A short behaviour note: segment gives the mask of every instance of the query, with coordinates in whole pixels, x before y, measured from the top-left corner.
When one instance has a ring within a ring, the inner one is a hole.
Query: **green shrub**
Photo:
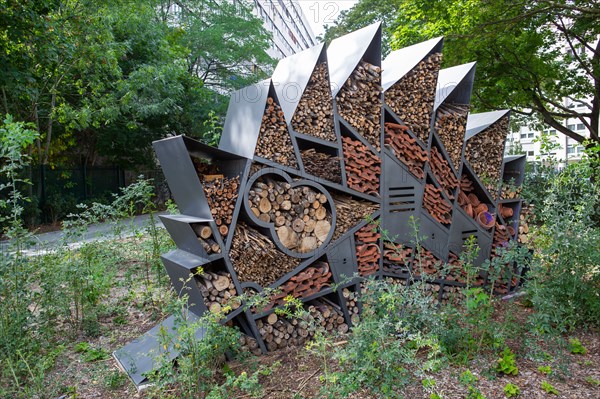
[[[569,339],[569,349],[570,353],[575,354],[580,354],[585,355],[587,352],[587,350],[580,341],[580,340],[576,338],[573,338]]]
[[[514,397],[516,397],[520,395],[520,388],[512,383],[509,383],[504,386],[503,390],[505,394],[505,396],[509,398]]]
[[[503,351],[501,357],[497,361],[495,369],[498,373],[508,375],[518,375],[518,368],[516,365],[515,355],[507,346]]]
[[[541,385],[541,389],[547,393],[552,394],[558,395],[559,394],[558,390],[549,383],[546,381],[542,381]]]

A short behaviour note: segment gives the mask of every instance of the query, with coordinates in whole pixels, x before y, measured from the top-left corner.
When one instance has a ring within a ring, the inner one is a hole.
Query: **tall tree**
[[[578,119],[590,132],[591,141],[600,142],[598,131],[600,108],[600,8],[597,0],[543,0],[523,1],[495,0],[404,0],[397,3],[391,46],[394,50],[441,34],[445,37],[444,64],[448,66],[470,61],[478,61],[474,95],[475,109],[486,110],[510,107],[516,113],[535,117],[576,141],[583,142],[586,137],[564,125],[565,118]],[[584,112],[568,106],[564,98],[585,106]],[[371,0],[362,0],[358,4],[367,3]]]

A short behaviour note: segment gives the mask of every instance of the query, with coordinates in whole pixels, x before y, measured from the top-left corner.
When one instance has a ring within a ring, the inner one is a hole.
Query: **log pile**
[[[521,193],[522,189],[521,187],[513,187],[515,186],[507,183],[503,183],[501,189],[501,199],[515,199],[519,198]]]
[[[521,212],[519,216],[519,223],[518,242],[525,245],[530,242],[529,227],[529,222],[531,218],[531,208],[533,205],[527,206],[529,207],[523,206]]]
[[[438,284],[434,284],[426,283],[423,287],[423,294],[427,296],[431,297],[431,304],[435,305],[439,305],[440,303],[440,294],[441,286]]]
[[[208,225],[196,223],[191,225],[192,229],[198,238],[198,240],[207,254],[221,253],[220,245],[213,239],[212,229]]]
[[[311,301],[308,306],[307,309],[314,322],[316,329],[329,333],[336,332],[344,335],[349,329],[349,327],[345,320],[343,312],[340,306],[324,297]]]
[[[358,306],[358,293],[352,291],[348,288],[344,288],[342,291],[342,294],[346,302],[346,307],[348,311],[352,325],[355,326],[360,322],[360,310]]]
[[[299,320],[295,318],[290,321],[282,317],[278,317],[275,313],[269,315],[256,321],[258,331],[266,346],[268,351],[272,351],[290,346],[299,346],[312,336],[312,332],[309,329],[309,323],[304,320]]]
[[[370,224],[363,227],[355,233],[356,250],[358,270],[360,276],[367,276],[376,273],[379,269],[380,252],[379,243],[381,235],[376,225]]]
[[[332,239],[332,240],[336,240],[367,217],[378,210],[378,205],[370,202],[352,199],[352,197],[340,195],[333,195],[336,212],[336,225]]]
[[[249,204],[252,214],[265,223],[274,223],[279,241],[288,249],[301,253],[307,253],[315,250],[325,242],[331,229],[332,215],[328,208],[329,204],[325,194],[318,192],[308,186],[298,186],[294,187],[289,183],[279,181],[263,176],[261,181],[257,180],[248,192]]]
[[[260,356],[262,352],[255,338],[241,333],[239,343],[240,341],[240,353],[251,353],[256,356]]]
[[[388,242],[384,242],[384,253],[383,268],[385,272],[399,275],[406,273],[409,271],[413,249],[409,247],[404,247],[401,245]]]
[[[238,176],[231,178],[223,177],[219,177],[209,181],[205,181],[203,185],[203,189],[214,220],[218,227],[220,233],[224,238],[229,230],[229,226],[231,225],[240,183],[240,178]]]
[[[201,182],[205,182],[205,176],[211,176],[218,175],[221,173],[217,165],[208,161],[208,160],[191,155],[191,159],[197,174]]]
[[[443,197],[441,189],[436,188],[433,184],[427,183],[425,187],[423,199],[423,208],[427,210],[430,215],[439,223],[449,225],[451,222],[452,204]]]
[[[508,116],[505,116],[485,130],[467,140],[465,154],[465,158],[474,171],[481,179],[490,193],[496,198],[497,194],[498,185],[500,181],[501,167],[504,154],[504,145],[509,127]]]
[[[343,137],[342,140],[346,174],[348,187],[357,191],[367,194],[378,196],[379,188],[379,183],[381,171],[381,164],[380,159],[358,140],[353,140],[348,137]]]
[[[381,85],[381,68],[361,60],[346,82],[339,91],[336,99],[339,115],[348,122],[372,145],[379,151],[380,149],[380,120],[381,116],[380,95],[382,90]]]
[[[455,307],[462,306],[465,302],[465,296],[463,292],[464,288],[456,286],[451,286],[447,285],[442,287],[441,304],[444,305],[451,305]]]
[[[439,183],[443,188],[450,201],[454,199],[454,191],[459,186],[459,182],[446,159],[442,155],[437,147],[432,147],[430,153],[431,155],[429,164],[433,174]]]
[[[316,149],[312,148],[301,152],[302,161],[306,172],[310,174],[335,183],[341,184],[342,180],[340,162],[339,158],[325,153],[319,152]]]
[[[205,304],[209,310],[211,312],[216,314],[222,311],[225,306],[229,306],[233,309],[237,309],[242,304],[236,297],[236,290],[231,275],[225,272],[214,272],[206,271],[196,279],[199,288],[204,299]]]
[[[404,165],[406,165],[411,173],[421,180],[424,176],[424,165],[427,160],[427,152],[423,150],[413,137],[407,132],[408,126],[385,122],[385,132],[384,143]]]
[[[416,253],[415,258],[413,262],[413,269],[416,276],[420,276],[423,272],[424,274],[431,275],[435,274],[442,269],[443,262],[436,257],[432,252],[426,249],[421,247],[419,251]]]
[[[295,269],[300,264],[300,259],[294,258],[283,253],[277,250],[275,244],[268,238],[257,231],[249,227],[242,223],[238,223],[235,230],[230,253],[230,258],[240,281],[241,282],[255,282],[262,286],[267,286],[273,283],[285,274]]]
[[[276,103],[272,97],[268,97],[267,103],[263,117],[255,153],[257,156],[271,160],[285,166],[289,166],[293,168],[297,168],[297,164],[294,154],[293,147],[283,112],[280,106]]]
[[[443,145],[446,150],[455,169],[458,170],[461,160],[462,152],[466,130],[467,118],[469,110],[469,106],[460,104],[441,104],[437,110],[436,116],[435,129]]]
[[[481,227],[488,230],[494,227],[494,223],[495,218],[494,214],[487,204],[482,201],[480,197],[475,194],[474,183],[467,175],[463,174],[460,184],[460,189],[457,200],[458,204],[470,217],[474,218]]]
[[[319,292],[324,288],[332,285],[332,274],[328,263],[321,261],[316,261],[313,266],[308,267],[303,271],[292,277],[285,283],[279,287],[280,291],[270,297],[270,303],[262,310],[266,311],[270,309],[274,306],[284,305],[286,296],[291,296],[295,298],[306,298]]]
[[[328,76],[327,63],[320,63],[316,67],[312,74],[304,92],[299,102],[291,122],[292,127],[295,131],[330,141],[336,141],[333,118],[333,104]]]
[[[442,53],[434,53],[423,60],[414,68],[400,80],[387,90],[385,94],[386,102],[402,121],[407,124],[413,133],[421,140],[426,143],[428,139],[437,83],[437,79],[441,61]]]

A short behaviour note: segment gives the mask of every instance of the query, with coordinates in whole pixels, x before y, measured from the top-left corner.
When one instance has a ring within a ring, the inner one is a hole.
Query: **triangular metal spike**
[[[290,124],[294,113],[310,79],[312,73],[322,54],[324,55],[324,44],[321,44],[283,59],[278,64],[272,76],[273,84],[278,98],[288,124]]]
[[[271,84],[271,79],[267,79],[252,85],[246,87],[235,92],[231,95],[225,123],[219,144],[219,149],[250,159],[253,158],[260,131],[263,116]]]
[[[509,113],[509,110],[501,110],[499,111],[495,111],[473,114],[469,114],[467,122],[467,126],[466,130],[465,141],[469,140],[469,139],[487,128]]]
[[[469,104],[473,85],[476,63],[472,62],[440,70],[438,78],[438,85],[434,107],[435,111],[443,102],[449,102],[461,104]]]
[[[337,94],[359,62],[364,57],[370,58],[370,63],[379,66],[381,65],[381,21],[338,38],[332,41],[327,50],[327,57],[329,64],[329,72],[331,83],[332,94],[334,98]],[[366,54],[374,40],[378,41],[376,49],[373,49],[372,54]]]
[[[443,43],[443,37],[439,37],[391,52],[382,63],[382,85],[384,92],[392,86],[413,69],[416,65],[430,54],[442,51]]]

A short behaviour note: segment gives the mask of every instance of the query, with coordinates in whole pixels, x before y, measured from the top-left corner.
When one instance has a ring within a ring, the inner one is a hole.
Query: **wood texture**
[[[333,119],[333,103],[328,75],[327,63],[319,63],[316,67],[312,74],[305,90],[299,102],[291,122],[292,128],[297,132],[320,138],[326,140],[335,142],[336,138]]]
[[[336,194],[333,198],[336,210],[336,225],[332,239],[336,240],[348,231],[348,230],[362,222],[367,216],[371,215],[379,209],[379,205],[368,202],[351,198],[353,197]]]
[[[282,165],[297,168],[297,164],[292,143],[282,109],[274,100],[272,97],[269,97],[266,105],[259,136],[256,148],[255,155],[278,163]]]
[[[469,110],[469,105],[459,104],[444,104],[439,105],[436,113],[435,130],[450,158],[454,169],[458,171],[460,167],[463,147],[466,130],[467,118]]]
[[[236,202],[240,185],[240,180],[238,176],[231,178],[224,177],[203,182],[203,189],[209,205],[213,218],[219,229],[220,234],[224,237],[227,235],[229,226],[231,225]]]
[[[316,149],[312,148],[301,152],[301,156],[305,171],[310,174],[326,180],[340,184],[342,183],[342,177],[341,172],[340,159],[325,153],[319,152]]]

